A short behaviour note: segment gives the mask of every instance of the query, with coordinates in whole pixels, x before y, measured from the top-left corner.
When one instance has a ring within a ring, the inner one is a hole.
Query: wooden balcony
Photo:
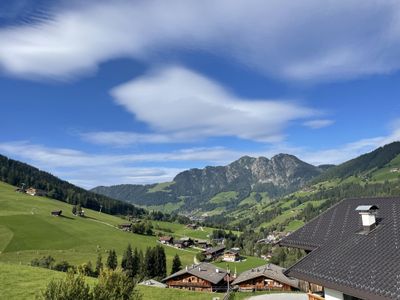
[[[325,298],[319,295],[311,293],[306,294],[308,295],[308,300],[325,300]]]

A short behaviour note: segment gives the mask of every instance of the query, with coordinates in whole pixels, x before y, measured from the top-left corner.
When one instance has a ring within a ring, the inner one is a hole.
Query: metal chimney
[[[378,206],[374,205],[361,205],[356,208],[356,209],[359,213],[360,214],[362,219],[363,231],[367,233],[371,231],[377,226],[376,219],[377,210],[379,209]]]

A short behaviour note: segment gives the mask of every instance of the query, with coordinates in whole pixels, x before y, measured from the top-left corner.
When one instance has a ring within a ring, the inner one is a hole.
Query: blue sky
[[[0,153],[36,166],[85,188],[122,183],[150,183],[170,180],[180,171],[188,168],[226,164],[244,155],[269,157],[282,152],[293,154],[312,164],[339,163],[400,138],[400,4],[395,1],[327,1],[322,8],[319,0],[294,1],[227,1],[152,1],[66,1],[0,0],[0,88],[1,94]]]

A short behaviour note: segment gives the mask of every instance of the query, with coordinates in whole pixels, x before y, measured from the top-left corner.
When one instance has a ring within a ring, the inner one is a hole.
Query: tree
[[[62,261],[54,265],[53,269],[57,271],[66,272],[70,269],[74,270],[74,266],[69,264],[67,261]]]
[[[133,253],[132,262],[132,277],[134,277],[141,273],[141,265],[143,258],[143,253],[141,258],[139,253],[136,247]]]
[[[206,259],[205,255],[201,252],[198,252],[196,255],[196,259],[200,262],[202,262]]]
[[[127,275],[128,277],[133,278],[134,276],[133,264],[134,264],[133,260],[132,249],[130,243],[123,255],[122,261],[121,262],[121,266],[123,270]]]
[[[90,261],[86,263],[84,263],[78,266],[78,272],[83,275],[86,276],[93,276],[94,274],[92,264]]]
[[[50,256],[44,256],[41,258],[37,259],[37,258],[32,260],[31,263],[32,266],[35,266],[45,268],[52,269],[55,262],[55,260],[52,256],[48,255]]]
[[[93,294],[93,299],[100,300],[138,300],[142,299],[142,297],[135,287],[136,283],[123,272],[119,270],[110,270],[104,269],[101,273],[99,277],[98,284],[94,287]]]
[[[153,276],[160,278],[162,278],[166,277],[166,257],[164,248],[160,245],[157,245],[154,249],[154,259],[155,261],[154,272]]]
[[[171,274],[173,274],[181,270],[182,266],[180,259],[180,258],[177,253],[173,258]]]
[[[96,263],[96,268],[95,270],[96,276],[99,276],[101,272],[101,271],[103,268],[102,258],[101,254],[98,254],[97,260]]]
[[[73,271],[69,271],[65,279],[59,280],[53,280],[48,284],[46,289],[42,293],[39,298],[46,300],[89,300],[93,299],[90,289],[89,285],[85,282],[84,277],[82,274],[75,275]]]
[[[77,214],[77,209],[76,205],[73,205],[72,208],[72,214],[75,215]]]
[[[118,264],[117,257],[115,250],[111,249],[113,250],[110,250],[107,260],[106,266],[110,269],[115,270]]]
[[[155,252],[153,248],[149,247],[146,250],[144,261],[143,269],[143,273],[144,277],[148,278],[152,278],[156,276],[155,265]]]

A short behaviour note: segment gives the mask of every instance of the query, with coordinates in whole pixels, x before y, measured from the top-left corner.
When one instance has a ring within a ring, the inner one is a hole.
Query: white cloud
[[[111,185],[125,183],[138,184],[171,181],[175,175],[184,170],[179,168],[162,166],[166,163],[177,162],[185,162],[189,169],[191,165],[225,165],[245,155],[256,157],[261,156],[270,157],[279,153],[287,153],[292,154],[307,162],[315,165],[326,164],[338,164],[394,141],[400,141],[400,127],[395,127],[388,135],[368,138],[360,140],[329,149],[311,150],[307,148],[284,145],[279,145],[255,152],[249,152],[239,151],[222,147],[206,148],[191,148],[168,152],[150,153],[113,154],[103,155],[88,153],[71,149],[51,148],[26,142],[6,142],[0,143],[0,152],[13,158],[26,162],[80,186],[87,188],[103,185]]]
[[[282,130],[292,121],[303,119],[319,113],[314,110],[289,101],[262,99],[243,99],[237,97],[214,82],[198,74],[180,67],[170,67],[124,84],[113,89],[111,93],[117,103],[121,105],[134,115],[137,120],[145,122],[158,135],[116,134],[114,139],[110,134],[100,133],[89,137],[93,141],[116,141],[126,138],[126,142],[133,141],[138,141],[140,137],[149,142],[159,142],[201,139],[207,137],[235,136],[239,138],[264,142],[274,142],[282,140]]]
[[[0,29],[0,65],[9,73],[21,76],[70,77],[78,73],[96,70],[100,63],[120,57],[128,57],[148,61],[166,50],[205,50],[241,63],[271,76],[300,80],[344,79],[373,74],[383,74],[400,69],[400,2],[392,0],[385,1],[369,0],[328,1],[310,0],[299,1],[285,0],[251,0],[247,1],[215,0],[194,1],[180,0],[163,1],[159,0],[135,1],[120,0],[116,1],[92,1],[55,12],[51,18],[46,17],[40,22]]]
[[[303,125],[312,129],[318,129],[332,125],[334,122],[333,120],[325,119],[315,119],[317,120],[312,120],[304,122]]]

